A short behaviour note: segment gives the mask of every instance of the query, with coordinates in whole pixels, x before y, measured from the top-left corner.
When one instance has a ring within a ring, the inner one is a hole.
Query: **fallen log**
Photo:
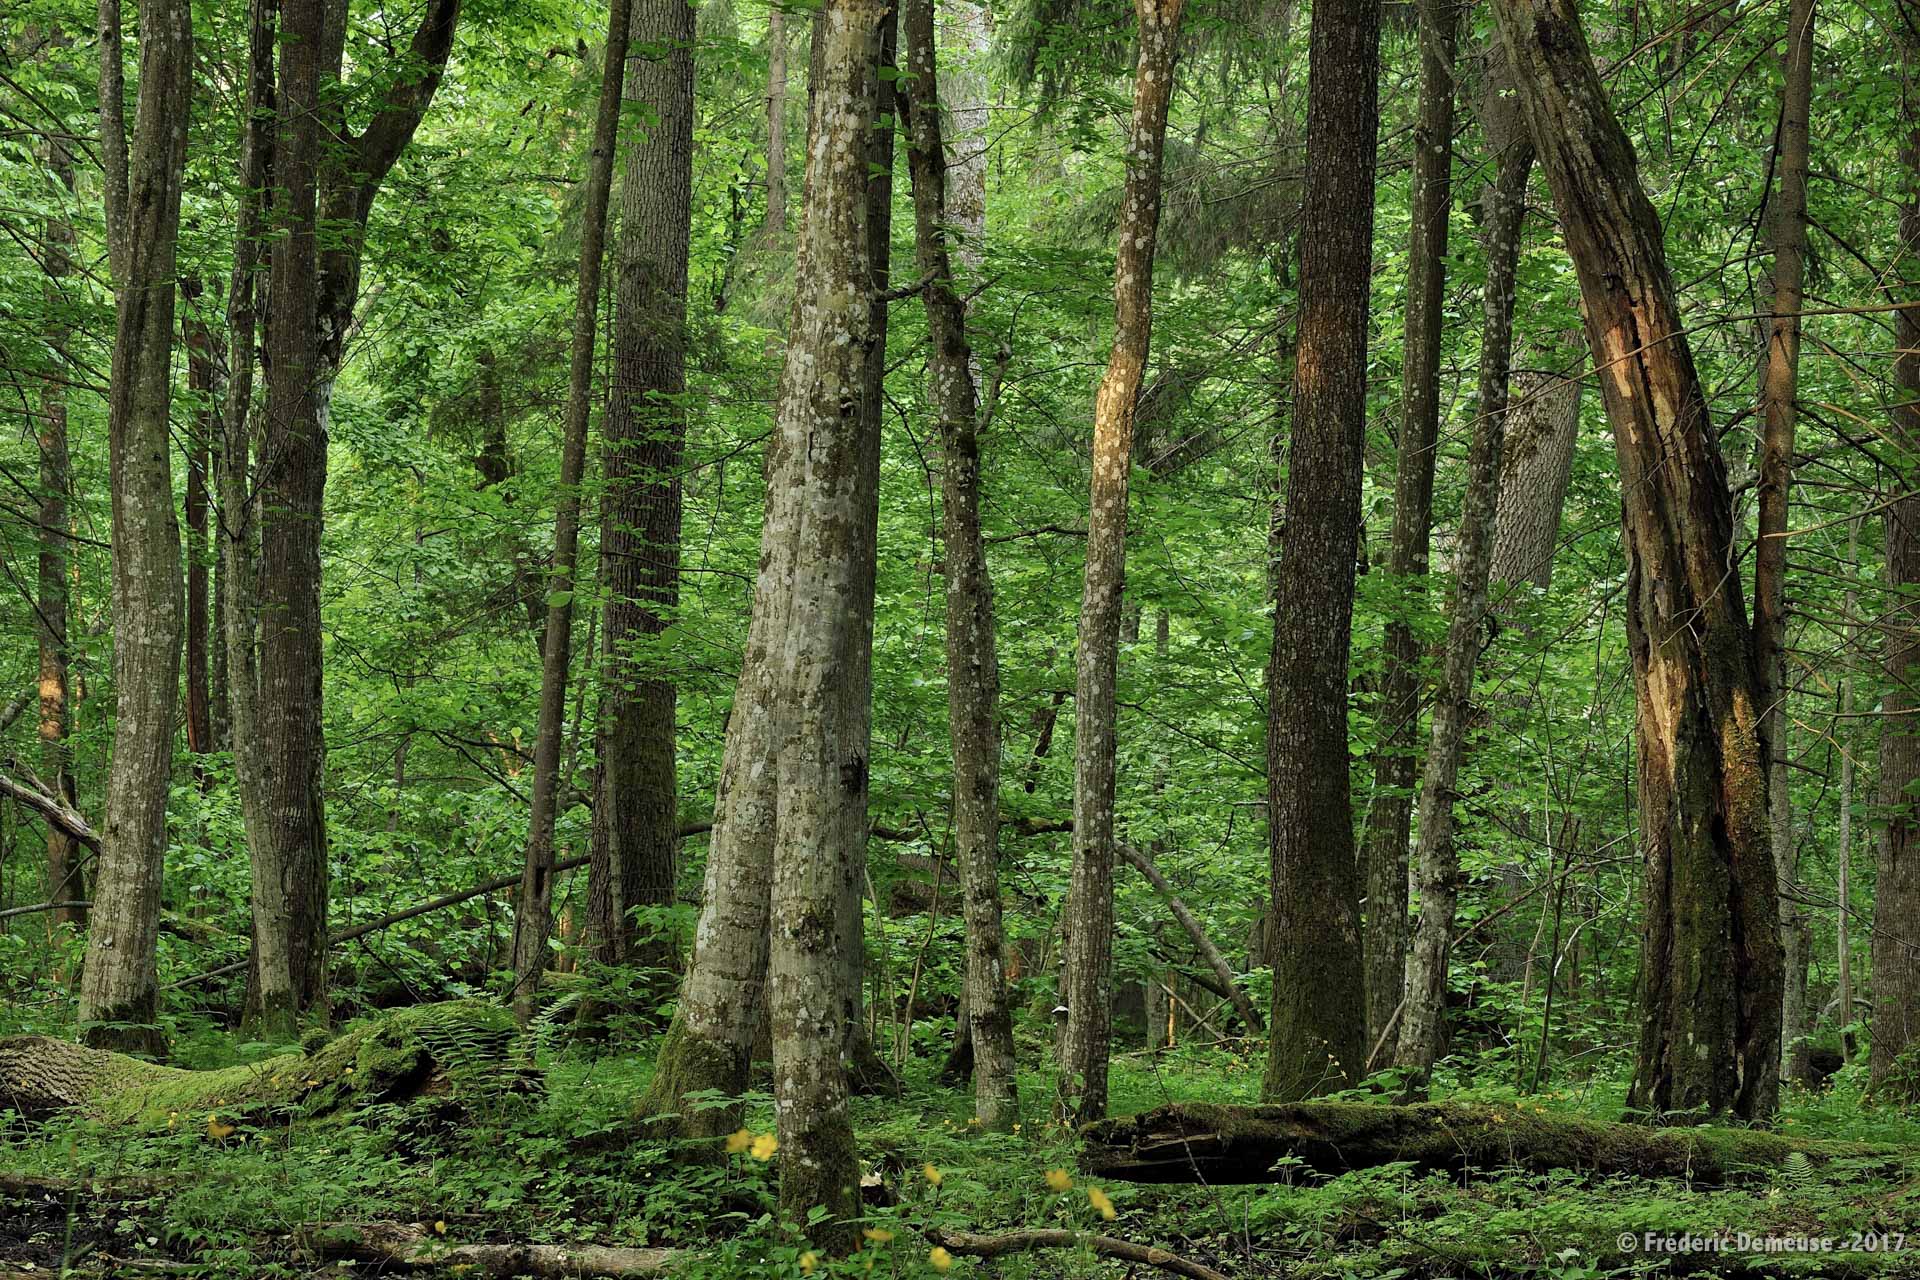
[[[1561,1170],[1683,1179],[1718,1185],[1768,1175],[1796,1153],[1817,1168],[1840,1158],[1881,1159],[1891,1166],[1920,1169],[1920,1149],[1825,1141],[1795,1140],[1759,1130],[1704,1127],[1659,1129],[1558,1115],[1527,1106],[1439,1103],[1404,1106],[1322,1102],[1255,1106],[1180,1103],[1133,1116],[1099,1121],[1084,1127],[1082,1165],[1095,1176],[1145,1183],[1264,1183],[1284,1180],[1303,1169],[1330,1176],[1402,1161],[1427,1170]]]
[[[459,1244],[432,1229],[415,1223],[378,1222],[370,1223],[333,1223],[304,1228],[297,1234],[300,1248],[324,1260],[342,1260],[389,1270],[447,1270],[462,1276],[499,1277],[609,1277],[619,1279],[665,1275],[669,1267],[687,1260],[686,1252],[673,1249],[515,1243]]]
[[[1100,1255],[1151,1266],[1195,1280],[1231,1280],[1226,1274],[1206,1265],[1158,1248],[1116,1238],[1067,1230],[1047,1229],[987,1235],[936,1230],[933,1235],[935,1242],[952,1254],[986,1258],[1050,1248],[1084,1248]]]
[[[254,1063],[207,1071],[185,1070],[45,1036],[0,1038],[0,1106],[31,1118],[76,1108],[106,1122],[158,1127],[221,1125],[259,1109],[295,1109],[309,1117],[345,1113],[375,1104],[406,1102],[428,1095],[453,1098],[525,1083],[507,1067],[517,1029],[507,1011],[481,1001],[459,1001],[400,1008],[358,1025],[308,1052],[293,1051]]]

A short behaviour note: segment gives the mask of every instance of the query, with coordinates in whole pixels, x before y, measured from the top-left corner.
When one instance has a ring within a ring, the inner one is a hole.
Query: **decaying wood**
[[[687,1256],[672,1249],[516,1243],[457,1244],[432,1228],[412,1223],[378,1222],[323,1224],[302,1229],[298,1238],[303,1249],[324,1259],[343,1259],[393,1270],[443,1270],[470,1277],[638,1277],[662,1275]]]
[[[993,1235],[940,1231],[933,1235],[938,1244],[953,1254],[986,1258],[1050,1248],[1083,1248],[1104,1256],[1147,1265],[1195,1280],[1229,1280],[1224,1272],[1157,1247],[1144,1245],[1111,1237],[1066,1230],[1032,1230]]]
[[[1095,1176],[1145,1183],[1255,1183],[1279,1181],[1304,1170],[1329,1175],[1404,1161],[1425,1169],[1577,1170],[1720,1184],[1767,1176],[1795,1152],[1819,1166],[1839,1158],[1882,1158],[1898,1168],[1920,1168],[1920,1150],[1838,1142],[1794,1140],[1758,1130],[1714,1128],[1657,1129],[1556,1115],[1523,1106],[1459,1104],[1388,1106],[1359,1103],[1300,1103],[1256,1106],[1178,1104],[1086,1126],[1083,1167]]]

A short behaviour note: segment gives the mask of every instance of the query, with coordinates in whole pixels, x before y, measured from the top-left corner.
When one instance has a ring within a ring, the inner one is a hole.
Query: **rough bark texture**
[[[1885,1086],[1897,1060],[1920,1041],[1920,812],[1916,812],[1914,794],[1920,779],[1920,735],[1915,729],[1920,673],[1920,359],[1920,311],[1910,307],[1896,313],[1895,407],[1891,426],[1901,470],[1887,481],[1896,498],[1884,512],[1885,565],[1890,600],[1885,647],[1886,676],[1880,751],[1880,799],[1887,813],[1877,852],[1871,956],[1874,999],[1869,1071],[1877,1086]],[[1920,303],[1920,178],[1920,124],[1909,123],[1901,157],[1903,193],[1899,228],[1905,266],[1901,300]],[[1906,85],[1910,96],[1920,67],[1920,35],[1903,26]],[[1916,102],[1906,102],[1909,122]]]
[[[631,0],[611,0],[600,93],[588,161],[570,352],[570,374],[555,530],[555,546],[542,648],[542,679],[536,732],[527,853],[514,921],[514,1009],[523,1022],[529,1018],[550,939],[556,800],[559,789],[564,718],[572,655],[573,609],[581,503],[580,492],[593,399],[593,371],[606,224],[631,22]],[[609,933],[621,938],[618,914]],[[604,790],[595,807],[605,803]]]
[[[1814,37],[1815,0],[1787,0],[1778,155],[1779,189],[1771,198],[1774,295],[1760,389],[1762,432],[1759,463],[1753,630],[1760,685],[1759,698],[1768,733],[1770,831],[1780,895],[1779,905],[1785,976],[1782,1009],[1782,1078],[1805,1081],[1810,1069],[1806,1000],[1807,969],[1806,922],[1795,904],[1795,878],[1788,752],[1786,644],[1789,504],[1794,448],[1804,270],[1807,242],[1807,191],[1810,143],[1809,125]]]
[[[1114,295],[1116,324],[1109,364],[1096,395],[1088,530],[1076,668],[1073,860],[1064,924],[1062,1001],[1068,1010],[1061,1050],[1059,1116],[1086,1121],[1105,1115],[1111,1033],[1114,829],[1117,718],[1116,689],[1133,421],[1149,352],[1155,246],[1161,205],[1162,162],[1184,0],[1135,0],[1139,49],[1126,153],[1127,167],[1119,223]]]
[[[1287,1102],[1344,1086],[1360,1076],[1366,1052],[1359,900],[1361,893],[1350,811],[1347,705],[1348,665],[1364,448],[1368,309],[1377,135],[1378,4],[1372,0],[1340,0],[1316,10],[1310,45],[1307,178],[1301,235],[1295,386],[1282,549],[1275,573],[1275,638],[1268,676],[1267,750],[1274,977],[1270,1054],[1263,1088],[1268,1097]]]
[[[1490,561],[1499,499],[1513,324],[1515,279],[1527,181],[1532,165],[1531,147],[1522,145],[1499,153],[1496,178],[1485,198],[1486,277],[1478,386],[1456,563],[1456,581],[1419,800],[1419,835],[1415,863],[1420,889],[1418,922],[1406,968],[1405,1004],[1399,1028],[1394,1064],[1423,1078],[1441,1052],[1459,876],[1454,807],[1459,768],[1464,751],[1475,665],[1481,649],[1488,604]]]
[[[949,224],[957,240],[951,254],[970,275],[978,271],[984,255],[989,118],[989,62],[992,53],[993,19],[990,5],[982,0],[950,0],[945,10],[947,66],[941,78],[940,100],[945,110],[947,162],[946,202]]]
[[[1628,558],[1628,631],[1638,705],[1640,828],[1646,872],[1642,982],[1645,1017],[1630,1102],[1649,1113],[1767,1117],[1777,1102],[1782,974],[1774,868],[1767,826],[1764,745],[1752,640],[1732,564],[1733,521],[1724,465],[1710,434],[1707,405],[1674,302],[1658,216],[1642,190],[1630,144],[1610,108],[1571,0],[1497,0],[1498,19],[1583,292],[1586,327],[1615,438],[1623,495],[1623,536]]]
[[[1408,940],[1408,850],[1421,711],[1421,648],[1412,619],[1425,609],[1441,399],[1439,370],[1449,232],[1458,11],[1457,0],[1419,0],[1420,80],[1414,146],[1402,393],[1391,540],[1386,569],[1401,596],[1386,624],[1373,792],[1361,840],[1366,883],[1365,968],[1368,1043],[1382,1036],[1401,1002]]]
[[[963,999],[972,1046],[977,1117],[983,1129],[1008,1132],[1019,1118],[1012,1020],[1007,991],[998,871],[1000,763],[999,677],[994,596],[981,529],[981,451],[979,409],[963,303],[955,291],[953,257],[949,248],[948,170],[936,66],[933,0],[907,0],[904,18],[908,91],[917,257],[930,336],[928,375],[939,424],[942,457],[943,561],[947,594],[946,649],[953,784],[954,854],[961,882],[967,951]]]
[[[596,864],[607,872],[590,927],[603,960],[627,956],[634,932],[629,910],[673,903],[677,868],[676,687],[648,647],[670,626],[678,600],[685,416],[686,307],[691,206],[694,14],[685,0],[636,0],[627,93],[654,117],[628,142],[621,196],[621,235],[617,250],[611,384],[601,447],[606,489],[601,506],[603,698],[598,735],[603,813],[595,825]],[[641,961],[656,965],[671,963],[670,953],[656,945]]]
[[[785,10],[776,3],[769,11],[768,34],[769,75],[766,102],[766,130],[765,163],[766,202],[763,236],[779,237],[785,234],[788,203],[786,174],[788,71],[788,39]]]
[[[1831,1161],[1882,1158],[1891,1169],[1913,1168],[1920,1160],[1916,1150],[1840,1142],[1796,1141],[1752,1129],[1714,1128],[1656,1129],[1541,1113],[1513,1105],[1425,1104],[1403,1107],[1326,1102],[1261,1106],[1178,1104],[1088,1127],[1082,1165],[1092,1175],[1142,1182],[1262,1183],[1296,1177],[1299,1165],[1275,1165],[1289,1156],[1314,1172],[1330,1175],[1405,1161],[1427,1170],[1562,1170],[1647,1177],[1673,1177],[1708,1184],[1767,1178],[1792,1154],[1806,1156],[1817,1168]]]
[[[1582,384],[1578,379],[1536,369],[1516,370],[1511,377],[1504,468],[1508,479],[1501,487],[1490,576],[1493,583],[1524,584],[1543,592],[1550,586],[1561,521],[1577,439]],[[1557,360],[1556,349],[1534,349],[1530,354],[1535,361]],[[1513,592],[1502,592],[1501,603],[1518,598]]]
[[[771,646],[776,827],[772,864],[768,981],[783,1218],[802,1224],[824,1209],[807,1234],[832,1253],[850,1253],[858,1241],[859,1173],[850,1114],[847,1062],[860,1007],[860,882],[864,868],[868,775],[874,526],[877,519],[878,442],[860,403],[872,329],[870,250],[867,234],[869,134],[873,127],[880,25],[889,12],[881,0],[832,0],[816,13],[805,188],[788,351],[777,403],[775,430],[795,460],[789,524],[766,533],[792,541],[791,575],[754,609],[777,608],[785,623]]]
[[[140,80],[131,133],[125,121],[123,43],[119,0],[100,0],[101,134],[109,255],[116,296],[116,326],[107,405],[112,506],[112,589],[116,715],[102,848],[78,1012],[85,1037],[94,1046],[163,1051],[156,1015],[156,951],[166,838],[165,821],[180,663],[182,596],[179,531],[173,500],[169,433],[176,246],[191,94],[192,26],[187,0],[143,0],[139,7]]]

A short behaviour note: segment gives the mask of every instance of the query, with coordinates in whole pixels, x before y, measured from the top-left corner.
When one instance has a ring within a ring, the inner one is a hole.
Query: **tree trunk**
[[[1273,911],[1274,977],[1270,1054],[1263,1088],[1267,1097],[1285,1102],[1344,1087],[1361,1076],[1366,1052],[1359,907],[1361,876],[1355,860],[1348,760],[1348,666],[1364,449],[1368,298],[1372,259],[1379,25],[1378,0],[1339,0],[1316,10],[1311,31],[1305,199],[1301,234],[1295,397],[1282,548],[1275,572],[1275,636],[1268,676],[1268,802]]]
[[[982,0],[950,0],[947,11],[949,63],[942,79],[941,100],[950,129],[943,131],[948,156],[946,168],[946,210],[956,242],[950,247],[953,256],[970,276],[978,273],[984,254],[988,146],[992,143],[989,130],[989,64],[992,53],[993,19],[990,5]]]
[[[1887,815],[1879,840],[1871,950],[1874,1001],[1869,1073],[1876,1086],[1885,1081],[1896,1061],[1920,1040],[1920,815],[1912,798],[1920,778],[1920,736],[1914,729],[1920,662],[1920,461],[1920,311],[1911,306],[1896,313],[1895,382],[1899,392],[1891,423],[1900,469],[1888,482],[1897,497],[1884,511],[1886,580],[1890,595],[1885,648],[1886,677],[1880,750],[1880,798]],[[1901,154],[1906,199],[1901,208],[1899,231],[1905,272],[1901,292],[1908,303],[1920,303],[1920,275],[1913,264],[1920,255],[1920,126],[1912,123],[1914,79],[1920,72],[1920,35],[1903,26],[1907,132]]]
[[[1805,1081],[1811,1068],[1807,1041],[1805,921],[1795,904],[1795,876],[1788,752],[1786,644],[1789,504],[1794,448],[1804,266],[1807,243],[1807,194],[1815,0],[1787,0],[1785,53],[1778,150],[1779,191],[1771,197],[1774,297],[1760,390],[1761,430],[1753,626],[1760,701],[1768,744],[1770,835],[1780,893],[1779,908],[1785,975],[1782,1017],[1783,1079]]]
[[[47,787],[70,808],[78,802],[69,739],[72,718],[69,682],[69,499],[71,482],[66,383],[58,376],[47,379],[41,387],[38,432],[39,485],[36,626],[38,638],[38,730],[41,776]],[[65,356],[71,334],[66,319],[65,282],[73,270],[74,229],[66,217],[53,217],[46,224],[45,294],[51,316],[46,337],[49,349]],[[56,824],[46,825],[46,893],[48,901],[71,902],[87,899],[86,884],[75,839]],[[66,138],[50,132],[45,141],[45,157],[51,172],[69,200],[76,190],[76,166]],[[55,929],[84,926],[86,907],[56,907],[48,922]]]
[[[1855,786],[1853,753],[1850,742],[1841,742],[1838,790],[1836,902],[1835,928],[1837,1025],[1839,1044],[1843,1065],[1853,1059],[1853,1038],[1849,1031],[1854,1019],[1851,933],[1852,917],[1851,899],[1852,813]],[[1845,568],[1848,587],[1843,596],[1844,641],[1850,653],[1857,641],[1856,611],[1858,596],[1852,585],[1857,580],[1860,516],[1854,516],[1848,523],[1848,550]],[[1838,718],[1830,739],[1840,738],[1840,725],[1850,723],[1853,713],[1853,682],[1851,665],[1841,674],[1838,697]]]
[[[778,612],[783,622],[771,647],[777,825],[772,863],[768,983],[783,1216],[833,1254],[851,1253],[858,1241],[859,1171],[850,1114],[847,1058],[856,1032],[860,1002],[860,898],[867,816],[874,527],[877,517],[879,441],[859,402],[872,334],[870,250],[867,234],[869,135],[873,128],[880,26],[889,11],[879,0],[831,0],[816,12],[808,155],[788,353],[777,403],[775,430],[794,462],[789,523],[763,534],[792,541],[791,572],[766,598],[756,596],[755,613]]]
[[[580,492],[593,400],[593,372],[606,224],[630,28],[631,0],[611,0],[601,85],[588,161],[570,352],[570,375],[555,531],[555,548],[542,647],[542,677],[536,734],[526,861],[515,915],[513,1004],[518,1021],[529,1021],[550,935],[556,799],[559,790],[563,725],[572,654],[573,608],[580,514]]]
[[[1513,327],[1515,280],[1528,177],[1532,166],[1531,147],[1523,144],[1497,154],[1497,176],[1485,197],[1486,276],[1479,375],[1456,565],[1457,579],[1420,792],[1419,837],[1415,860],[1420,886],[1419,915],[1406,972],[1405,1002],[1393,1061],[1415,1078],[1425,1078],[1441,1051],[1459,878],[1454,807],[1459,767],[1464,753],[1475,665],[1480,651],[1487,612],[1491,555],[1499,501]]]
[[[123,43],[119,0],[100,0],[101,134],[109,256],[116,293],[116,320],[108,399],[109,452],[112,507],[115,725],[101,857],[77,1016],[88,1044],[161,1053],[165,1047],[156,1019],[156,959],[174,717],[178,701],[182,598],[180,540],[173,499],[169,431],[176,249],[190,102],[193,41],[188,0],[140,0],[139,13],[140,74],[131,136],[125,121]]]
[[[1415,124],[1402,395],[1391,542],[1386,570],[1400,596],[1386,623],[1373,794],[1364,825],[1362,855],[1366,877],[1365,976],[1368,1043],[1380,1038],[1401,1003],[1408,942],[1408,850],[1421,709],[1420,645],[1413,621],[1425,609],[1432,523],[1432,503],[1441,406],[1439,370],[1449,232],[1458,10],[1457,0],[1419,0],[1418,27],[1421,53],[1418,113]]]
[[[769,10],[768,37],[769,74],[766,102],[766,128],[765,163],[766,205],[762,234],[763,238],[777,238],[785,235],[788,203],[786,179],[787,147],[786,107],[788,94],[788,39],[785,10],[777,3]]]
[[[1114,296],[1116,323],[1109,364],[1096,395],[1089,515],[1076,673],[1073,860],[1065,929],[1063,1002],[1069,1010],[1061,1050],[1059,1117],[1085,1122],[1105,1115],[1111,1032],[1114,826],[1117,715],[1116,686],[1133,422],[1150,347],[1154,256],[1161,201],[1162,163],[1184,0],[1135,0],[1139,47],[1119,228]]]
[[[685,416],[685,360],[693,130],[693,10],[682,0],[639,0],[636,9],[627,93],[656,114],[629,146],[622,189],[621,237],[617,249],[611,391],[602,435],[605,478],[601,538],[603,694],[597,745],[603,776],[604,820],[595,826],[597,855],[610,874],[608,891],[594,899],[610,911],[590,924],[601,957],[627,956],[633,936],[630,910],[673,903],[677,868],[676,687],[654,650],[678,603]],[[641,963],[666,966],[676,958],[656,941]]]
[[[1491,581],[1510,585],[1524,584],[1543,592],[1550,586],[1564,505],[1577,441],[1582,384],[1579,379],[1537,369],[1515,370],[1511,375],[1503,467],[1507,477],[1501,488],[1490,574]],[[1536,360],[1558,360],[1559,348],[1532,348],[1529,354]],[[1506,604],[1518,597],[1511,589],[1501,594],[1499,603]]]
[[[918,255],[930,336],[928,373],[939,423],[942,456],[943,560],[947,594],[946,647],[953,782],[954,853],[961,881],[967,952],[963,1001],[968,1013],[978,1120],[987,1131],[1008,1132],[1019,1118],[1012,1020],[1006,989],[1004,943],[997,869],[1000,764],[999,681],[994,597],[980,524],[981,464],[977,395],[963,304],[955,291],[953,262],[948,243],[948,177],[936,64],[933,0],[908,0],[905,16],[911,161]]]
[[[1571,0],[1497,0],[1498,18],[1583,293],[1586,327],[1616,440],[1628,567],[1628,631],[1638,703],[1640,829],[1646,866],[1642,1033],[1630,1103],[1651,1114],[1770,1116],[1777,1101],[1782,974],[1774,868],[1767,830],[1764,740],[1752,640],[1740,595],[1728,585],[1734,523],[1724,466],[1711,435],[1707,405],[1675,305],[1658,216],[1640,186],[1631,146],[1611,111]]]
[[[199,756],[214,750],[209,669],[209,488],[212,436],[219,419],[218,374],[214,356],[213,335],[201,308],[206,304],[199,280],[186,282],[187,312],[181,323],[188,357],[188,387],[193,396],[194,423],[188,438],[183,512],[186,526],[186,602],[185,633],[186,729],[188,750]],[[197,765],[204,786],[210,779]]]
[[[1123,843],[1117,846],[1119,853],[1145,877],[1166,903],[1170,912],[1185,931],[1221,988],[1219,994],[1231,1004],[1250,1033],[1257,1034],[1264,1029],[1264,1022],[1222,953],[1184,901],[1180,899],[1153,861],[1145,852]],[[1147,1004],[1150,1024],[1155,1001],[1150,994]],[[1148,987],[1150,993],[1158,979],[1149,976]]]

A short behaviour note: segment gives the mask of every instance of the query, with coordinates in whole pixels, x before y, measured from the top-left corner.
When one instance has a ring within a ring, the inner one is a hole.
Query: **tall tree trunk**
[[[1421,70],[1414,147],[1402,397],[1391,544],[1386,570],[1403,596],[1387,620],[1372,801],[1366,816],[1362,853],[1366,875],[1365,975],[1368,1043],[1383,1035],[1401,1001],[1408,934],[1408,847],[1420,721],[1420,650],[1412,618],[1424,608],[1431,536],[1433,491],[1440,416],[1439,368],[1451,204],[1451,172],[1458,0],[1420,0],[1418,11]]]
[[[1061,1050],[1059,1116],[1087,1122],[1105,1116],[1111,1031],[1114,831],[1117,720],[1116,687],[1133,421],[1149,352],[1155,244],[1160,213],[1164,144],[1185,0],[1135,0],[1139,49],[1126,151],[1127,167],[1119,223],[1114,295],[1116,324],[1110,360],[1096,396],[1089,517],[1076,669],[1074,823],[1071,882],[1065,918],[1063,1002],[1069,1010]]]
[[[1915,733],[1916,681],[1920,681],[1920,310],[1911,305],[1896,313],[1895,406],[1891,421],[1900,470],[1887,481],[1896,498],[1884,511],[1886,579],[1890,594],[1885,653],[1886,682],[1880,751],[1880,799],[1887,813],[1877,853],[1871,959],[1874,1000],[1869,1073],[1876,1085],[1883,1081],[1899,1057],[1920,1041],[1920,817],[1912,796],[1920,778],[1920,733]],[[1905,199],[1898,222],[1905,276],[1900,290],[1908,304],[1920,303],[1920,136],[1914,95],[1920,71],[1920,35],[1915,34],[1913,9],[1903,3],[1895,20],[1903,45],[1906,135],[1900,159]]]
[[[593,371],[606,224],[631,22],[631,0],[611,0],[602,79],[588,161],[570,354],[570,375],[555,534],[555,549],[542,648],[542,679],[536,734],[526,862],[514,921],[514,1010],[520,1022],[529,1020],[550,937],[556,798],[559,788],[564,715],[572,653],[573,608],[581,502],[580,493],[593,400]]]
[[[775,0],[769,12],[768,39],[769,72],[766,105],[765,177],[766,203],[762,237],[776,237],[785,235],[788,204],[786,177],[787,141],[786,109],[788,93],[788,40],[785,11],[780,0]]]
[[[978,272],[984,254],[989,132],[989,62],[992,51],[993,20],[990,4],[982,0],[950,0],[946,13],[950,56],[942,81],[941,101],[951,127],[943,133],[947,149],[946,194],[947,217],[957,240],[950,252],[970,275]]]
[[[1779,190],[1771,199],[1774,297],[1760,391],[1761,433],[1753,625],[1761,706],[1767,730],[1771,842],[1780,892],[1779,907],[1785,974],[1782,1017],[1783,1079],[1806,1081],[1810,1070],[1806,1000],[1807,964],[1806,923],[1796,904],[1788,746],[1786,643],[1789,503],[1793,461],[1804,270],[1815,0],[1787,0],[1784,80],[1779,129]]]
[[[1405,1007],[1396,1044],[1395,1065],[1423,1079],[1441,1052],[1459,875],[1454,808],[1459,767],[1464,753],[1475,664],[1481,648],[1499,500],[1513,326],[1515,281],[1528,178],[1532,165],[1531,147],[1523,143],[1497,154],[1497,176],[1484,198],[1486,272],[1478,388],[1457,559],[1457,576],[1419,801],[1419,835],[1415,861],[1420,888],[1419,915],[1406,972]]]
[[[1842,745],[1838,791],[1836,904],[1835,935],[1839,1045],[1843,1063],[1853,1061],[1853,1037],[1847,1032],[1853,1021],[1851,870],[1852,852],[1852,812],[1855,784],[1853,755],[1850,742]],[[1843,623],[1846,646],[1850,654],[1856,642],[1857,594],[1851,584],[1857,580],[1860,516],[1849,519],[1846,576],[1849,586],[1843,594]],[[1849,722],[1853,713],[1853,671],[1849,664],[1841,675],[1838,699],[1838,717],[1833,736],[1838,738],[1840,726]]]
[[[628,94],[649,106],[655,118],[629,147],[622,189],[621,237],[617,250],[610,395],[603,434],[601,581],[606,600],[603,612],[604,689],[598,736],[606,819],[595,831],[608,847],[594,853],[615,877],[603,899],[618,912],[591,925],[602,954],[626,954],[633,933],[629,910],[673,903],[677,868],[676,687],[652,648],[671,624],[678,601],[685,417],[685,344],[691,214],[694,18],[687,0],[639,0],[635,12]],[[671,964],[671,951],[656,943],[643,963]]]
[[[1379,20],[1378,0],[1337,0],[1316,9],[1311,27],[1307,132],[1308,160],[1301,236],[1295,396],[1282,547],[1275,575],[1275,636],[1268,676],[1267,765],[1274,969],[1270,1054],[1262,1091],[1270,1098],[1286,1102],[1341,1088],[1361,1077],[1366,1050],[1359,902],[1362,880],[1355,858],[1348,765],[1348,669],[1364,449],[1368,303],[1374,214]]]
[[[1490,571],[1491,582],[1525,585],[1544,592],[1551,584],[1561,522],[1577,440],[1582,383],[1579,379],[1537,369],[1516,370],[1511,374],[1500,499]],[[1530,353],[1535,359],[1558,362],[1559,347],[1534,347]],[[1510,591],[1499,598],[1503,604],[1518,598]]]
[[[1007,1133],[1018,1119],[1016,1066],[1005,974],[1004,938],[997,872],[1000,761],[999,680],[994,596],[980,523],[981,457],[977,395],[963,304],[953,288],[953,262],[948,243],[948,177],[936,65],[933,0],[908,0],[905,21],[912,174],[919,269],[926,282],[922,290],[931,339],[928,367],[942,445],[943,559],[947,594],[946,645],[952,761],[955,856],[961,881],[967,948],[964,999],[972,1043],[977,1116],[984,1130]]]
[[[777,611],[784,619],[773,654],[777,832],[772,865],[768,983],[783,1216],[833,1253],[850,1253],[858,1241],[859,1173],[849,1106],[847,1061],[860,1010],[860,903],[867,815],[874,531],[877,515],[879,442],[858,400],[873,335],[867,213],[869,135],[874,126],[877,48],[886,6],[877,0],[830,0],[816,13],[808,156],[788,354],[778,399],[775,430],[795,460],[788,526],[768,532],[793,542],[790,576],[754,609]]]
[[[183,510],[187,532],[185,646],[186,676],[186,726],[188,749],[198,756],[214,750],[209,667],[209,479],[213,433],[219,420],[218,376],[213,347],[213,335],[204,315],[196,313],[205,303],[198,280],[187,283],[188,311],[182,325],[188,356],[188,385],[195,398],[194,426],[189,437]]]
[[[116,292],[116,321],[108,400],[109,450],[112,505],[115,724],[102,851],[77,1015],[86,1039],[94,1046],[164,1052],[165,1045],[156,1023],[156,956],[181,634],[180,536],[173,500],[169,432],[176,247],[191,95],[192,29],[188,0],[141,0],[139,7],[140,74],[131,136],[125,121],[122,19],[119,0],[102,0],[99,7],[101,131],[109,255]]]
[[[328,0],[284,0],[273,193],[277,239],[272,256],[269,302],[266,423],[258,475],[260,532],[258,696],[255,711],[258,797],[248,835],[254,858],[254,972],[247,1003],[249,1019],[268,1032],[285,1031],[305,1011],[325,1011],[328,863],[322,787],[325,759],[320,553],[331,401],[357,305],[368,217],[385,178],[410,141],[438,87],[453,41],[461,0],[430,0],[406,51],[384,77],[371,118],[358,135],[349,130],[339,85],[344,59],[348,6]]]
[[[1628,567],[1628,632],[1638,704],[1640,827],[1646,871],[1642,984],[1645,1015],[1630,1103],[1656,1115],[1767,1117],[1777,1102],[1782,974],[1774,869],[1766,824],[1766,773],[1754,652],[1741,594],[1730,586],[1733,520],[1724,466],[1710,432],[1707,405],[1676,308],[1657,215],[1640,185],[1632,148],[1611,110],[1571,0],[1496,0],[1499,22],[1583,294],[1586,327],[1616,441]]]
[[[70,611],[68,510],[71,476],[65,380],[55,375],[42,383],[37,437],[39,490],[36,625],[38,640],[38,730],[41,777],[54,795],[71,807],[78,803],[69,740],[71,720],[69,677]],[[64,281],[72,274],[75,232],[65,214],[50,218],[46,226],[46,300],[50,317],[46,336],[49,349],[64,356],[71,338]],[[46,831],[46,890],[48,902],[81,902],[87,897],[78,844],[68,832],[49,822]],[[72,200],[76,189],[76,165],[66,137],[50,131],[45,141],[45,160],[65,199]],[[87,909],[82,906],[55,907],[48,919],[55,928],[85,925]]]

